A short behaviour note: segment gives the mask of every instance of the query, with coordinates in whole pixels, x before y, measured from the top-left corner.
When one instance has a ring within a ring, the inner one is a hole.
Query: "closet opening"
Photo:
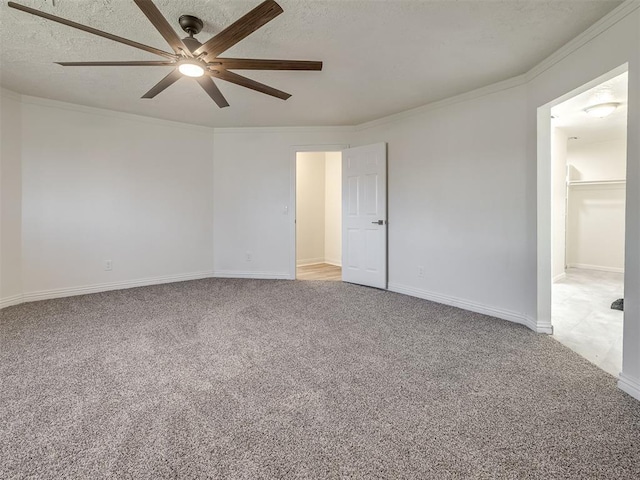
[[[342,281],[342,153],[338,151],[316,152],[300,152],[296,153],[295,176],[295,264],[296,280],[315,280]]]
[[[628,73],[624,72],[576,94],[551,107],[551,322],[555,338],[602,369],[617,377],[621,371],[622,361],[625,222],[626,196],[627,94]]]

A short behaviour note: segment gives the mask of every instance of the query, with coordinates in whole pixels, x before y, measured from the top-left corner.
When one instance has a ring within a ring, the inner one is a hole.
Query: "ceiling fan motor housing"
[[[182,29],[191,36],[196,35],[201,31],[204,25],[202,20],[194,16],[190,15],[183,15],[179,17],[179,23]]]
[[[187,48],[192,52],[193,52],[197,49],[202,45],[196,38],[192,37],[186,37],[182,39],[182,41]]]

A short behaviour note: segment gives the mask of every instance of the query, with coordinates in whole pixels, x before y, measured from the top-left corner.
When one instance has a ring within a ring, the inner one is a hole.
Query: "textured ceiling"
[[[627,125],[628,85],[628,73],[624,73],[571,98],[552,108],[552,114],[555,118],[552,126],[560,128],[570,137],[576,137],[580,142],[589,143],[609,140],[626,136]],[[609,117],[599,118],[588,115],[583,111],[588,107],[599,104],[612,102],[621,104]]]
[[[158,60],[162,58],[9,8],[4,0],[0,5],[1,46],[1,86],[19,93],[148,116],[210,126],[352,125],[416,107],[522,74],[620,4],[620,0],[472,0],[468,1],[278,0],[285,12],[223,54],[230,57],[276,58],[325,61],[323,72],[245,72],[241,73],[294,95],[286,102],[218,80],[219,87],[232,106],[220,110],[192,80],[185,77],[152,100],[143,100],[139,97],[164,76],[171,67],[60,67],[53,61]],[[22,4],[168,51],[169,47],[131,0],[17,0]],[[203,42],[261,2],[240,0],[156,0],[156,5],[178,31],[177,18],[182,14],[198,15],[206,24],[198,38]]]

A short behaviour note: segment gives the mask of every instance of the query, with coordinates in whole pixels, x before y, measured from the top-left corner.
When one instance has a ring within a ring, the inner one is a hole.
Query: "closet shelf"
[[[580,185],[611,185],[626,184],[626,180],[622,179],[615,179],[613,180],[609,180],[587,181],[571,181],[567,182],[569,186]]]

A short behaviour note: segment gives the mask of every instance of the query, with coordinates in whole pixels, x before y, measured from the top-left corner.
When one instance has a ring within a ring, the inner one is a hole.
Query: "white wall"
[[[215,221],[214,242],[214,271],[216,275],[229,277],[280,278],[295,278],[295,264],[294,249],[295,226],[293,222],[294,196],[294,176],[296,151],[331,151],[349,144],[353,129],[349,127],[333,127],[329,128],[281,128],[216,129],[214,144],[214,217]],[[246,251],[252,252],[251,261],[247,261]]]
[[[0,94],[0,308],[20,302],[22,291],[22,252],[21,225],[22,203],[21,154],[21,108],[19,96],[1,89]]]
[[[325,152],[301,152],[297,154],[296,169],[296,265],[305,265],[324,262],[325,254]]]
[[[621,137],[604,141],[591,142],[582,140],[584,139],[573,140],[568,143],[567,154],[567,163],[572,166],[572,180],[585,181],[622,180],[626,179],[626,160],[627,156],[626,145],[626,136]]]
[[[567,256],[567,263],[569,267],[618,272],[624,272],[625,200],[625,190],[624,185],[575,185],[570,187],[568,207]]]
[[[34,99],[23,98],[22,123],[23,167],[23,275],[25,300],[86,290],[92,286],[126,285],[147,279],[162,280],[210,274],[212,270],[213,216],[212,168],[213,138],[211,130],[197,127]],[[113,271],[104,271],[104,260],[112,260]]]
[[[341,152],[326,152],[325,175],[326,173],[325,188],[325,244],[324,261],[334,265],[341,266],[342,258],[342,156]]]
[[[527,290],[526,214],[526,88],[520,85],[459,102],[449,103],[395,120],[365,126],[359,135],[358,144],[388,141],[389,289],[493,314],[525,323],[524,310],[529,294]],[[419,276],[419,267],[424,267],[424,276]]]
[[[624,184],[573,184],[569,187],[568,200],[567,264],[572,267],[618,272],[624,272],[625,203],[626,195]],[[595,181],[624,180],[626,176],[626,136],[605,141],[590,142],[586,139],[568,141],[567,162],[571,167],[572,181]]]
[[[567,191],[566,180],[568,137],[566,133],[560,128],[554,128],[552,131],[552,151],[551,155],[552,169],[551,173],[552,177],[552,277],[554,281],[558,280],[565,276],[565,270],[566,260],[565,256],[566,240],[566,199]]]

